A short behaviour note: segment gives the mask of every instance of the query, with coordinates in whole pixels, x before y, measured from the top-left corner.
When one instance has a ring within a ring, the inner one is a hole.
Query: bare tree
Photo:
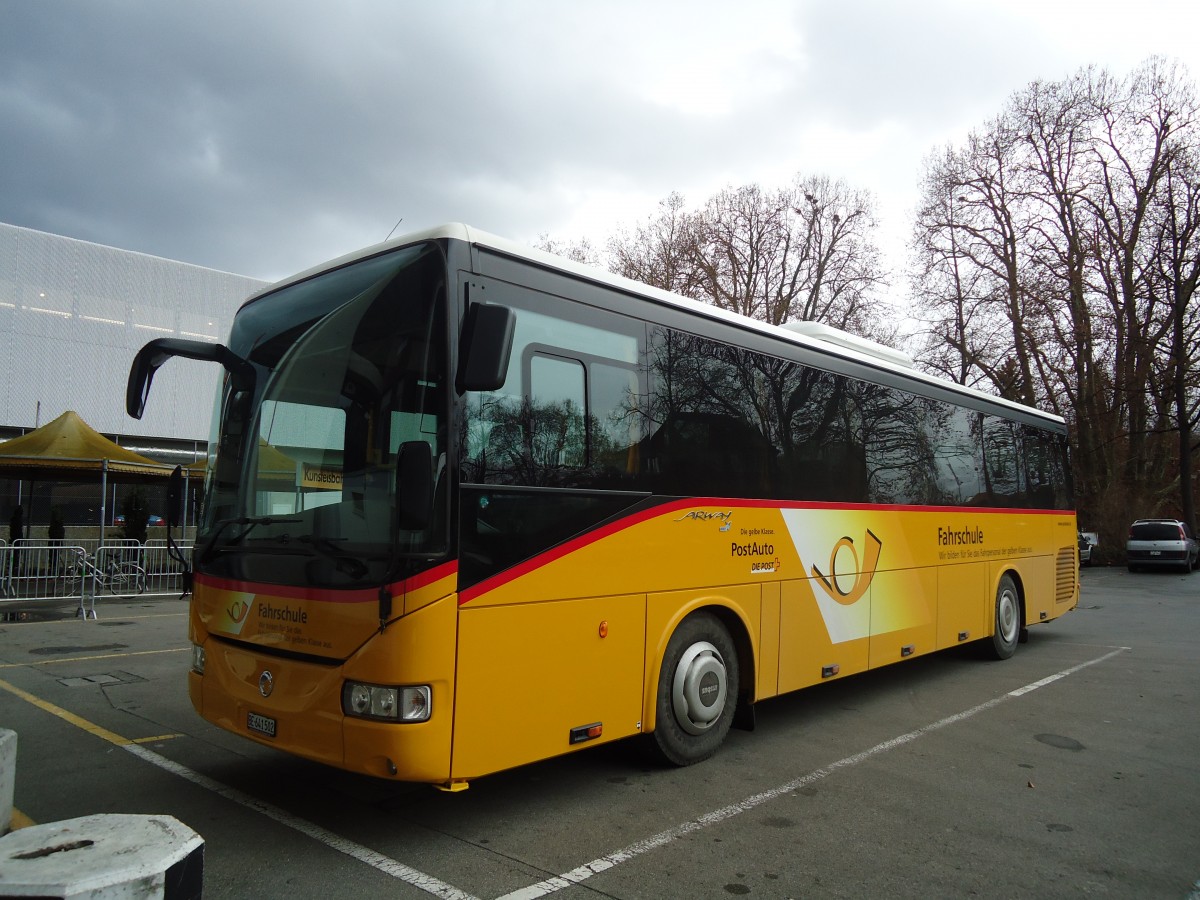
[[[1094,262],[1100,280],[1097,286],[1108,304],[1115,328],[1116,352],[1115,386],[1124,402],[1128,448],[1122,474],[1125,487],[1143,503],[1155,499],[1153,486],[1146,497],[1139,487],[1160,484],[1166,467],[1163,442],[1153,439],[1163,428],[1161,408],[1156,409],[1152,384],[1171,322],[1168,299],[1148,280],[1155,264],[1155,242],[1146,227],[1173,155],[1174,142],[1170,138],[1180,113],[1174,85],[1164,81],[1159,62],[1152,59],[1122,83],[1102,74],[1091,80],[1092,100],[1098,135],[1092,157],[1099,189],[1087,197],[1096,225],[1097,250]]]
[[[673,193],[658,203],[658,210],[631,233],[623,230],[608,240],[609,268],[616,273],[646,284],[696,299],[695,246],[695,216],[686,210],[683,195]]]
[[[778,263],[786,250],[787,197],[781,191],[767,193],[757,184],[737,188],[727,188],[710,198],[697,218],[694,264],[698,274],[698,284],[705,300],[721,308],[764,321],[771,321],[770,302],[781,287],[783,275]]]
[[[599,252],[586,237],[573,241],[565,242],[554,239],[547,233],[542,233],[534,244],[535,248],[560,256],[585,265],[602,266],[603,261]]]
[[[769,192],[756,185],[725,189],[710,199],[699,215],[694,228],[699,287],[706,302],[777,325],[793,320],[816,321],[865,334],[879,335],[881,320],[869,303],[886,284],[873,234],[877,226],[872,195],[851,189],[843,182],[822,177],[796,178],[790,187]]]
[[[1011,136],[999,120],[982,133],[971,134],[963,151],[949,150],[926,161],[922,202],[911,247],[916,259],[916,288],[925,311],[926,345],[922,361],[961,384],[988,385],[1025,402],[1033,402],[1030,342],[1020,277],[1020,252],[1016,238],[1020,225],[1013,220],[1019,208],[1011,182],[1014,165]],[[1012,358],[1017,360],[1014,378]]]
[[[1085,508],[1108,523],[1113,544],[1129,515],[1154,513],[1173,493],[1189,516],[1192,504],[1181,484],[1190,481],[1190,432],[1196,401],[1195,243],[1191,165],[1197,142],[1194,88],[1178,69],[1152,58],[1123,80],[1090,67],[1060,82],[1034,82],[1013,96],[1002,113],[958,148],[932,158],[927,164],[913,242],[915,280],[925,322],[923,362],[967,383],[975,376],[998,392],[1051,408],[1069,419],[1075,450],[1076,485]],[[1178,428],[1179,441],[1162,440]]]
[[[623,229],[607,241],[605,262],[613,273],[776,325],[795,320],[818,321],[885,341],[894,337],[895,329],[890,310],[880,295],[887,283],[875,237],[877,226],[873,196],[827,177],[796,177],[790,186],[769,191],[758,185],[726,188],[709,198],[699,210],[689,210],[682,195],[674,192],[659,202],[656,212],[632,229]],[[564,246],[543,234],[539,247],[593,263],[597,255],[590,244]]]
[[[801,238],[799,245],[793,247],[793,263],[781,300],[795,296],[800,302],[788,301],[789,318],[824,322],[861,333],[887,337],[879,328],[878,307],[879,294],[888,284],[873,235],[878,225],[873,196],[865,191],[851,189],[843,180],[831,181],[826,177],[796,178],[791,194],[791,208],[800,228],[792,228],[793,235]]]
[[[1170,337],[1170,380],[1174,418],[1178,432],[1178,460],[1180,503],[1183,518],[1194,528],[1197,521],[1192,477],[1193,435],[1197,426],[1200,364],[1200,306],[1197,302],[1197,287],[1200,275],[1200,156],[1193,147],[1174,156],[1166,174],[1162,201],[1157,206],[1156,230],[1158,235],[1155,279],[1167,295],[1171,310]]]

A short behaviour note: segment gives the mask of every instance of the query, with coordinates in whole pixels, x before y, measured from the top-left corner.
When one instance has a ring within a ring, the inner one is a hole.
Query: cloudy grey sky
[[[898,274],[923,157],[998,113],[1008,95],[1035,79],[1059,79],[1090,63],[1123,75],[1152,53],[1179,60],[1200,78],[1200,3],[1159,0],[1060,2],[1056,0],[874,0],[674,2],[647,0],[448,0],[432,4],[391,0],[205,0],[0,0],[0,221],[260,278],[274,279],[384,238],[402,216],[399,233],[459,220],[519,241],[590,239],[594,244],[652,214],[659,199],[677,190],[695,205],[726,185],[783,186],[796,174],[833,176],[877,196],[887,262]]]

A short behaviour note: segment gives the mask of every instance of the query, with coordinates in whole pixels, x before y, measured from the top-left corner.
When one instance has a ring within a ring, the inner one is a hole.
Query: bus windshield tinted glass
[[[209,478],[195,557],[198,570],[231,578],[281,584],[350,587],[381,583],[395,554],[434,557],[446,550],[445,500],[437,492],[428,528],[418,531],[400,530],[396,518],[396,458],[404,442],[421,441],[431,445],[435,484],[444,467],[447,416],[444,257],[435,245],[420,245],[376,257],[295,285],[248,304],[235,319],[230,348],[256,367],[254,392],[235,393],[227,380],[215,445],[210,448]]]

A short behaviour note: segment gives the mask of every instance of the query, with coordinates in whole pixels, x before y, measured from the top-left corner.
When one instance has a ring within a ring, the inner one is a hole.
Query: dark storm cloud
[[[574,23],[536,16],[540,34],[523,34],[502,7],[483,6],[459,22],[460,11],[404,4],[346,4],[332,17],[323,5],[207,3],[8,4],[0,34],[0,156],[0,217],[3,221],[251,275],[276,276],[383,237],[401,216],[406,230],[457,219],[529,238],[553,225],[555,194],[546,181],[567,160],[577,173],[638,163],[652,172],[655,155],[667,159],[688,142],[688,124],[602,82],[604,55],[591,52],[592,67],[572,65],[572,45],[554,30]]]
[[[1081,63],[1110,63],[1099,47],[1104,21],[1121,22],[1105,46],[1141,56],[1165,34],[1151,29],[1134,41],[1117,5],[1078,13],[1038,0],[968,5],[942,0],[908,4],[863,0],[839,4],[777,0],[613,0],[586,2],[464,0],[437,4],[351,0],[338,4],[308,0],[217,0],[195,5],[141,0],[0,0],[0,221],[259,277],[278,277],[383,238],[402,216],[400,232],[460,220],[524,242],[543,234],[601,242],[618,227],[652,214],[656,201],[677,190],[695,204],[727,184],[783,185],[797,172],[838,176],[885,199],[881,218],[899,247],[922,156],[998,112],[1005,97],[1034,77],[1059,78]],[[1073,39],[1073,53],[1055,53]]]

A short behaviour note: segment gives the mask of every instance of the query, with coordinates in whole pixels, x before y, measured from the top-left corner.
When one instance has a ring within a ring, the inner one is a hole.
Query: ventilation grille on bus
[[[1056,602],[1061,603],[1068,602],[1073,598],[1076,586],[1077,568],[1076,554],[1077,550],[1073,547],[1067,547],[1060,550],[1057,557],[1056,574]]]

